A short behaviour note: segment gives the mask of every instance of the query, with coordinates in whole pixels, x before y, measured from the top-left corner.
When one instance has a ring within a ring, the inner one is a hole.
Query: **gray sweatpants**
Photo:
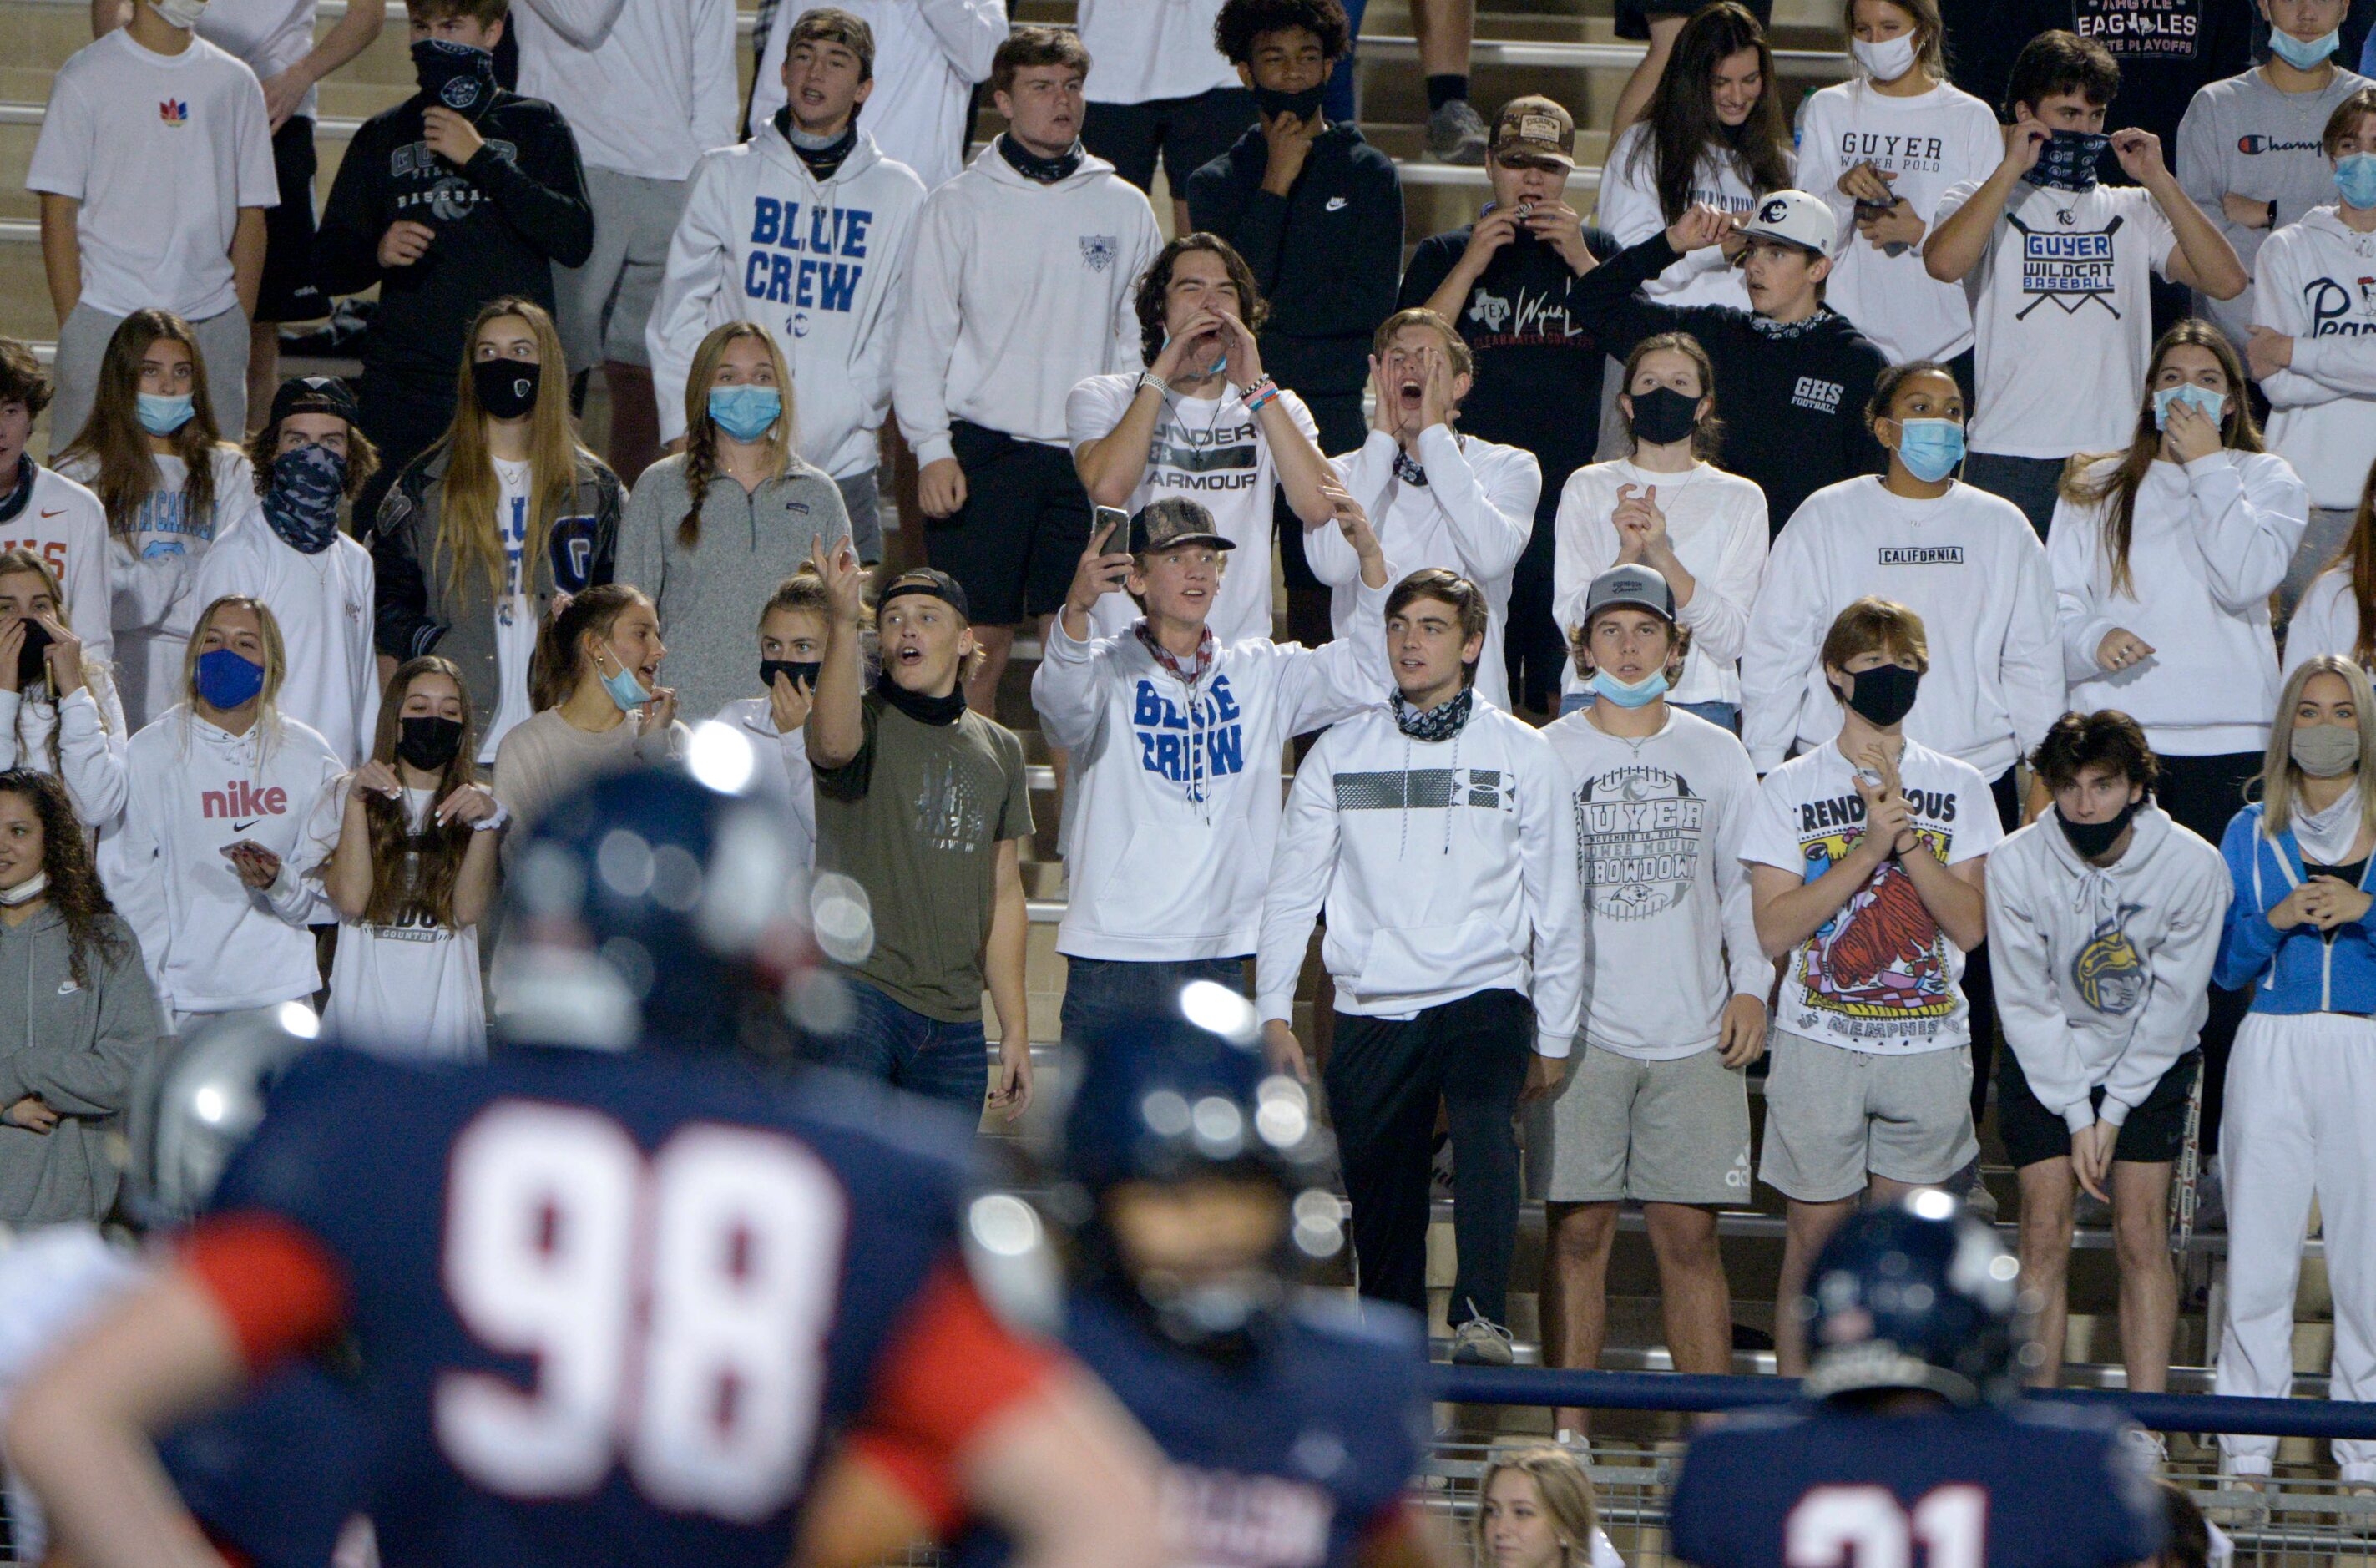
[[[104,314],[79,303],[59,329],[53,372],[56,391],[49,413],[51,423],[50,453],[55,455],[73,441],[88,421],[95,397],[97,378],[106,346],[124,317]],[[244,441],[246,432],[246,383],[251,331],[246,315],[235,305],[232,309],[192,324],[198,344],[211,408],[221,437],[233,442]]]
[[[652,178],[590,165],[583,171],[594,225],[593,248],[585,264],[574,268],[553,266],[553,278],[564,350],[573,373],[609,360],[634,366],[649,365],[644,330],[664,273],[670,244],[689,193],[689,182]]]

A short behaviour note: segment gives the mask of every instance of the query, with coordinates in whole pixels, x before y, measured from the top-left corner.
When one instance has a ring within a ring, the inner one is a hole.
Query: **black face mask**
[[[910,691],[899,685],[886,668],[878,677],[875,691],[887,703],[919,722],[937,726],[956,723],[966,711],[965,690],[960,680],[948,694],[938,697]]]
[[[1920,673],[1899,665],[1888,664],[1850,675],[1851,688],[1845,699],[1847,707],[1876,728],[1888,729],[1902,720],[1917,701]]]
[[[449,108],[475,121],[497,91],[493,52],[488,50],[426,37],[411,44],[410,51],[420,91],[430,102]]]
[[[471,367],[475,395],[483,412],[494,418],[507,420],[526,416],[535,407],[541,380],[541,364],[508,358],[475,361]]]
[[[2144,801],[2141,795],[2138,800],[2130,802],[2111,819],[2101,823],[2086,824],[2071,822],[2057,812],[2056,818],[2067,841],[2081,859],[2092,861],[2104,854],[2128,827]]]
[[[812,695],[821,670],[821,661],[797,661],[762,659],[760,669],[763,690],[773,693],[778,674],[790,676],[796,687],[805,687]]]
[[[1321,108],[1326,83],[1322,83],[1301,90],[1291,92],[1255,86],[1253,89],[1258,112],[1265,120],[1282,113],[1291,114],[1300,120],[1308,121]]]
[[[399,721],[399,736],[395,748],[397,756],[403,762],[424,772],[440,772],[453,760],[460,747],[464,727],[460,720],[434,716],[403,718]]]
[[[1661,445],[1681,441],[1691,434],[1695,425],[1700,399],[1662,386],[1645,393],[1630,394],[1633,409],[1631,430],[1637,443]]]
[[[45,651],[53,640],[51,635],[36,621],[28,618],[24,621],[25,637],[18,660],[18,688],[20,693],[46,676]]]
[[[2045,187],[2082,192],[2093,189],[2097,184],[2099,161],[2111,138],[2103,133],[2058,129],[2051,131],[2037,161],[2026,177],[2032,183]]]

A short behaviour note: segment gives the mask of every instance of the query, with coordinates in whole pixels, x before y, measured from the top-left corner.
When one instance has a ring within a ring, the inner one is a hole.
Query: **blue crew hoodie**
[[[2301,854],[2291,827],[2273,838],[2262,830],[2263,804],[2254,802],[2231,819],[2220,848],[2235,890],[2226,918],[2213,978],[2216,984],[2233,989],[2251,986],[2253,1012],[2275,1015],[2333,1013],[2376,1016],[2376,905],[2359,920],[2325,933],[2305,924],[2281,932],[2269,922],[2268,913],[2305,879]],[[2369,890],[2370,874],[2363,873],[2361,886]]]

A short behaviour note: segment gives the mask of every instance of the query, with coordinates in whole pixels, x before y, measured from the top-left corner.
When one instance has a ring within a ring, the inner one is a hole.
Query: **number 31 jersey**
[[[1863,1414],[1817,1406],[1793,1406],[1740,1414],[1692,1441],[1669,1503],[1671,1555],[1698,1568],[2109,1568],[2148,1562],[2160,1550],[2164,1519],[2142,1446],[2127,1440],[2118,1420],[2066,1407],[1976,1408],[1900,1416]]]
[[[719,1057],[518,1049],[471,1067],[422,1067],[326,1049],[296,1063],[274,1089],[264,1123],[224,1175],[212,1213],[185,1242],[184,1265],[216,1298],[254,1370],[350,1336],[374,1469],[369,1503],[383,1560],[392,1564],[779,1566],[789,1554],[794,1511],[826,1441],[853,1428],[909,1449],[947,1453],[1046,1377],[1051,1355],[1014,1339],[993,1321],[965,1276],[956,1243],[962,1170],[900,1128],[914,1116],[860,1088],[818,1076],[789,1080]],[[943,1149],[968,1146],[962,1129],[919,1126]]]

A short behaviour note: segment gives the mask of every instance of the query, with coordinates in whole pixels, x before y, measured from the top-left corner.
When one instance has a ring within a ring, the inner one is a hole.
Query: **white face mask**
[[[185,30],[193,30],[205,11],[208,0],[151,0],[160,18],[174,28]]]
[[[1909,32],[1880,42],[1868,42],[1860,40],[1851,41],[1851,53],[1861,67],[1876,81],[1888,82],[1901,77],[1916,65],[1916,34]]]
[[[43,894],[47,886],[46,872],[37,872],[31,876],[11,887],[0,890],[0,906],[18,907]]]

